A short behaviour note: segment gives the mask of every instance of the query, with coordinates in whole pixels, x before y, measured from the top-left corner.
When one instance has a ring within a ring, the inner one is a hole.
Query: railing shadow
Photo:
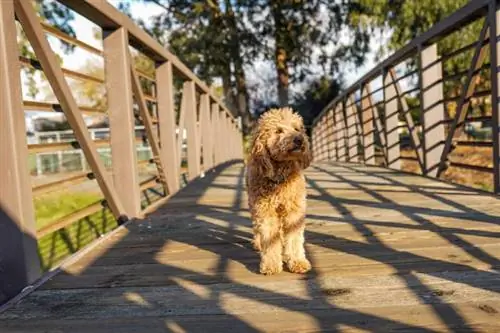
[[[42,330],[46,328],[63,330],[104,332],[117,329],[121,332],[143,331],[154,332],[214,332],[228,330],[239,332],[259,332],[264,325],[282,331],[298,331],[303,324],[308,327],[315,326],[321,331],[337,331],[343,326],[370,331],[409,330],[426,332],[433,330],[405,322],[335,305],[331,290],[325,290],[320,280],[321,270],[315,269],[307,275],[295,275],[288,273],[267,277],[258,274],[259,256],[251,247],[251,222],[246,208],[244,170],[240,163],[231,162],[209,172],[204,177],[189,184],[170,199],[168,203],[143,220],[128,224],[112,237],[62,272],[16,308],[0,316],[0,327],[21,327]],[[414,271],[433,274],[432,267],[438,272],[447,271],[473,270],[470,266],[426,257],[386,245],[369,229],[370,224],[354,216],[343,200],[330,194],[311,175],[307,184],[320,195],[311,195],[312,200],[325,200],[343,214],[343,218],[334,218],[313,213],[309,217],[319,217],[326,223],[348,221],[367,242],[359,242],[338,236],[322,234],[312,230],[306,231],[306,242],[311,245],[358,256],[393,267],[406,286],[425,304],[430,304],[447,328],[473,330],[461,314],[451,305],[446,303],[421,281]],[[315,165],[314,170],[347,183],[397,210],[399,204],[390,202],[376,192],[348,179],[344,173],[361,172],[347,167],[336,173]],[[478,279],[455,281],[469,284],[473,287],[495,291],[494,287]],[[485,281],[498,277],[498,273],[478,271]],[[318,267],[318,259],[309,254],[314,267]],[[440,274],[440,278],[453,279],[455,275]],[[21,319],[36,316],[36,323]],[[359,198],[358,204],[371,204]],[[408,261],[394,260],[395,255]],[[409,225],[424,228],[430,225]],[[405,207],[404,212],[411,211],[411,207]],[[415,218],[414,214],[407,213],[409,218]]]

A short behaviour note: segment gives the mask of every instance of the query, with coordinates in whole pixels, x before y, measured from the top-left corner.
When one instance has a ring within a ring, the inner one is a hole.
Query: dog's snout
[[[299,136],[295,136],[293,141],[296,146],[302,146],[303,142],[303,140],[302,136],[298,135]]]

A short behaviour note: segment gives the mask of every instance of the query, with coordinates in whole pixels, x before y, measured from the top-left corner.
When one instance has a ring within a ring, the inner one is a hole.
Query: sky
[[[63,67],[72,70],[79,70],[87,60],[92,60],[102,64],[102,58],[94,55],[80,48],[76,48],[74,53],[65,55],[61,49],[61,43],[55,38],[49,36],[48,39],[54,51],[63,57]],[[375,53],[379,46],[385,43],[387,36],[372,38],[371,45],[371,51],[367,56],[367,60],[363,66],[357,68],[353,67],[345,68],[344,73],[344,77],[347,85],[355,82],[364,74],[376,65],[375,60]],[[102,42],[94,38],[94,24],[79,14],[75,13],[75,18],[72,24],[78,39],[99,49],[102,49]],[[135,18],[144,20],[147,24],[148,19],[163,12],[163,8],[151,2],[147,3],[130,0],[130,11]],[[274,72],[272,64],[263,60],[257,60],[252,64],[247,66],[247,79],[250,85],[262,85],[263,72],[272,75]],[[303,88],[300,84],[296,84],[295,86],[291,87],[292,91],[297,91]],[[113,6],[117,7],[120,0],[108,0]],[[37,99],[43,98],[45,96],[37,96]],[[24,92],[24,98],[29,99]],[[31,113],[31,116],[39,114],[37,113]]]

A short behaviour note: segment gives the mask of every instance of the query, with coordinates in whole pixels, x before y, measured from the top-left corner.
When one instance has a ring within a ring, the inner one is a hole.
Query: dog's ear
[[[305,169],[309,167],[313,159],[312,153],[308,145],[307,148],[299,162],[302,169]]]
[[[272,178],[274,177],[273,165],[270,158],[269,153],[265,145],[261,136],[257,136],[254,141],[251,153],[252,156],[259,174],[265,177]]]

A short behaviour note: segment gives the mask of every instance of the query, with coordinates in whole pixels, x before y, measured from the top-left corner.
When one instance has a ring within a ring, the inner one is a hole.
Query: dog
[[[304,240],[306,205],[306,184],[303,172],[311,163],[312,157],[309,140],[306,133],[302,117],[289,107],[269,110],[260,117],[252,133],[250,152],[247,160],[246,181],[248,196],[248,201],[253,227],[253,246],[260,254],[260,274],[271,275],[282,272],[284,262],[290,272],[302,274],[308,272],[311,268],[311,262],[305,257]]]

